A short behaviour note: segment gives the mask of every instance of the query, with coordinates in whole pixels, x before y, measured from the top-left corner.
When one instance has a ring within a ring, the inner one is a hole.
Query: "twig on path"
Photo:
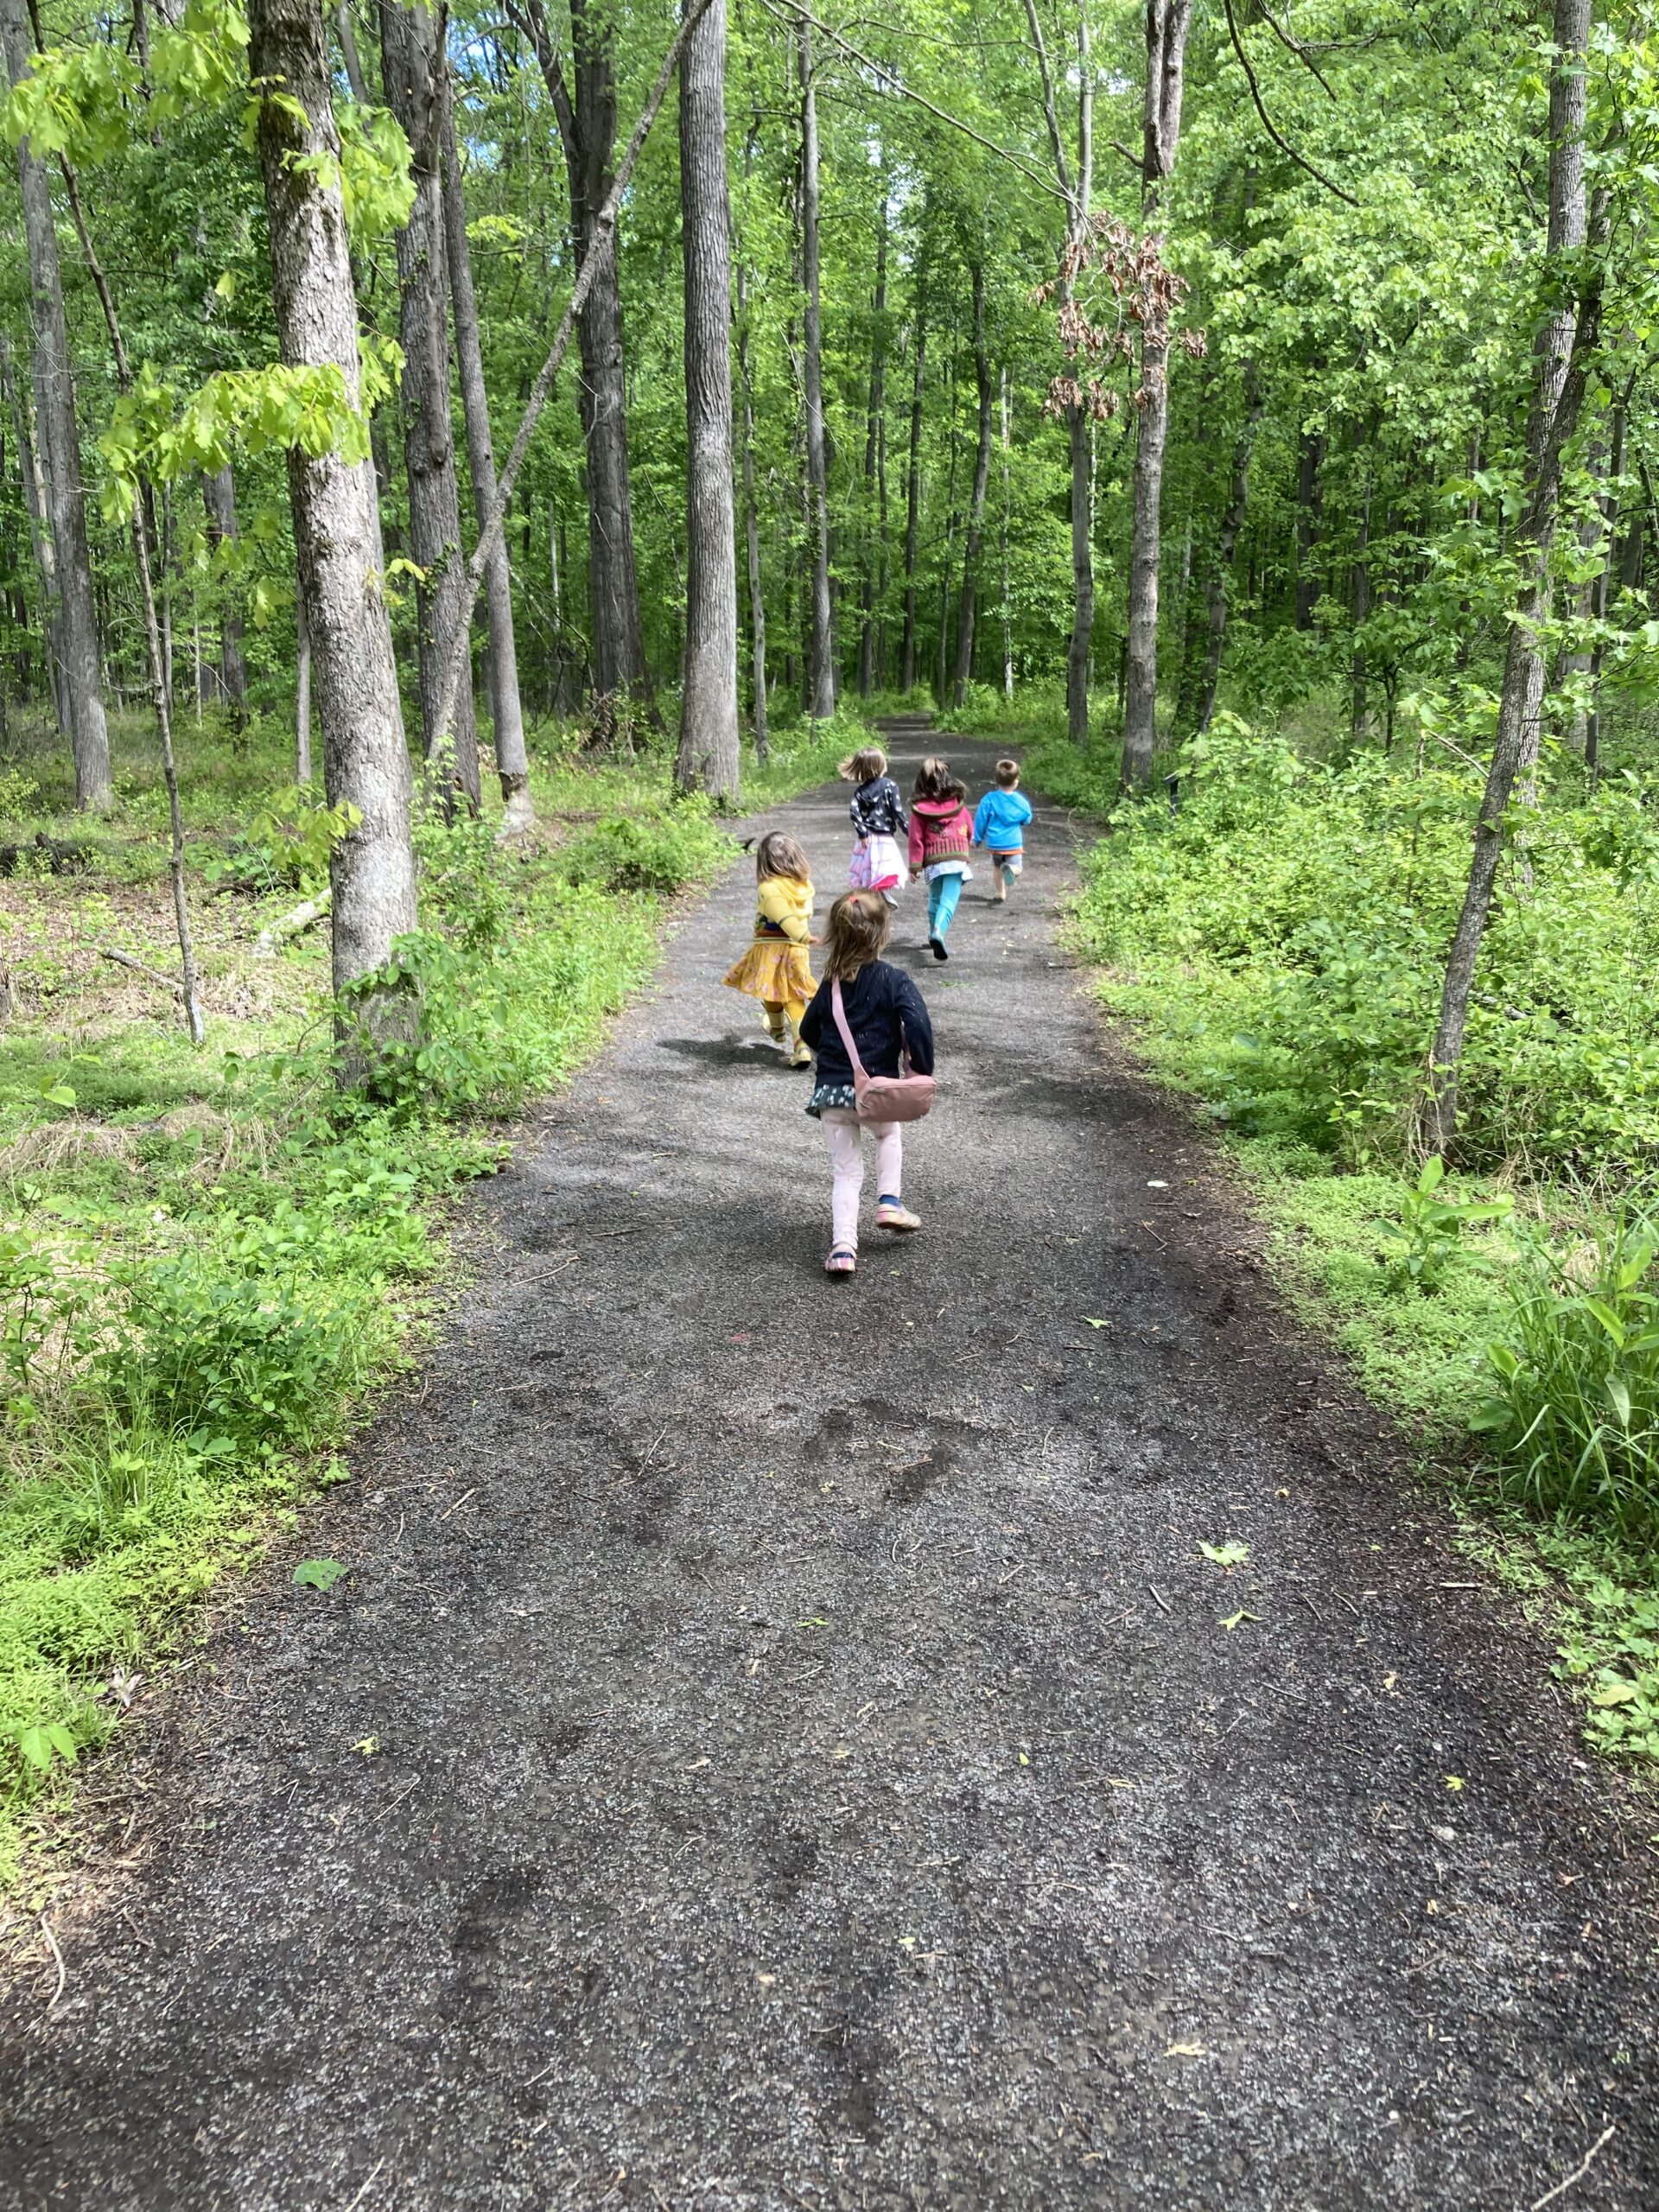
[[[346,2212],[356,2212],[385,2164],[384,2156],[377,2164],[346,2210]]]
[[[418,1776],[405,1789],[383,1807],[366,1825],[365,1831],[378,1826],[390,1813],[412,1796],[421,1784]]]
[[[1324,1617],[1313,1605],[1312,1600],[1303,1592],[1298,1591],[1297,1594],[1301,1602],[1307,1605],[1316,1620],[1324,1625]]]
[[[1529,2212],[1543,2212],[1543,2209],[1562,2195],[1585,2176],[1596,2158],[1616,2133],[1616,2126],[1609,2125],[1586,2154],[1579,2167],[1534,2202]]]
[[[462,1506],[477,1494],[477,1485],[466,1492],[439,1516],[440,1523],[446,1521]]]
[[[61,1952],[47,1916],[43,1913],[40,1916],[40,1925],[47,1944],[56,1967],[57,1980],[54,1994],[46,2009],[48,2012],[54,2009],[64,1993],[67,1983],[67,1970]]]
[[[1153,1597],[1166,1615],[1172,1614],[1173,1609],[1155,1586],[1149,1583],[1147,1586]]]

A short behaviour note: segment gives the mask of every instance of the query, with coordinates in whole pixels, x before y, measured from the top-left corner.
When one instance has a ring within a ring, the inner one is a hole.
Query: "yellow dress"
[[[753,943],[722,979],[726,984],[777,1007],[803,1004],[811,999],[817,988],[806,954],[814,893],[811,883],[791,877],[772,877],[759,883]]]

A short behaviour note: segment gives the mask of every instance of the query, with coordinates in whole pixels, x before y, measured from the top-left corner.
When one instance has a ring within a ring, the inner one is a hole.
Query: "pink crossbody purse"
[[[912,1073],[892,1077],[869,1076],[861,1064],[844,1012],[839,980],[832,982],[831,1003],[834,1018],[853,1071],[856,1116],[861,1122],[915,1122],[925,1116],[934,1103],[937,1087],[933,1077]]]

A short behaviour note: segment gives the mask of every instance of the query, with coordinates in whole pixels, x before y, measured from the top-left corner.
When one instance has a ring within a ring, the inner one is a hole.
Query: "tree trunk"
[[[232,728],[240,732],[247,720],[247,677],[244,644],[244,624],[234,582],[221,576],[219,588],[219,654],[217,672],[217,688],[232,709]],[[233,471],[228,462],[222,469],[201,478],[209,539],[215,548],[235,544],[238,535]]]
[[[1319,541],[1322,506],[1321,474],[1325,443],[1324,434],[1303,430],[1299,457],[1295,550],[1296,567],[1294,627],[1303,632],[1313,627],[1313,610],[1321,592],[1313,558]]]
[[[884,542],[879,547],[874,508],[884,426],[887,225],[887,183],[883,176],[877,236],[877,259],[865,461],[866,537],[857,685],[861,697],[868,697],[875,686],[877,579],[878,560],[885,552]]]
[[[1205,662],[1193,726],[1200,732],[1207,730],[1214,712],[1230,607],[1230,585],[1237,543],[1247,511],[1249,466],[1255,439],[1263,410],[1253,362],[1247,362],[1244,368],[1245,416],[1234,452],[1230,499],[1218,533],[1215,558],[1208,580]]]
[[[918,279],[909,433],[906,493],[906,518],[904,552],[905,594],[901,658],[900,690],[908,696],[917,682],[917,569],[918,551],[920,492],[920,458],[924,411],[925,333],[925,294]]]
[[[1010,588],[1011,464],[1010,372],[1005,365],[1001,374],[1001,435],[1003,496],[1001,535],[1001,607],[1002,637],[1002,687],[1005,701],[1013,702],[1014,686],[1012,613]]]
[[[1357,525],[1352,587],[1352,616],[1355,632],[1362,632],[1370,615],[1371,601],[1369,548],[1373,490],[1370,458],[1368,453],[1366,480]],[[1364,737],[1368,718],[1368,669],[1363,639],[1357,636],[1352,656],[1351,683],[1351,734],[1357,742]]]
[[[1128,649],[1122,779],[1127,788],[1144,788],[1152,778],[1156,742],[1159,574],[1163,463],[1168,418],[1167,367],[1167,328],[1143,330],[1140,377],[1145,397],[1139,417],[1134,476],[1128,617]],[[1146,18],[1147,67],[1142,151],[1142,225],[1147,230],[1156,224],[1165,183],[1173,172],[1179,137],[1185,54],[1192,0],[1148,0]]]
[[[983,264],[976,262],[972,269],[975,361],[978,402],[977,443],[958,612],[957,646],[951,702],[961,709],[972,671],[979,573],[982,543],[983,515],[988,484],[993,430],[993,392],[985,331]]]
[[[302,787],[310,783],[313,773],[311,736],[311,653],[303,592],[296,594],[296,783]]]
[[[802,104],[802,239],[804,270],[804,361],[808,498],[810,521],[811,687],[808,716],[813,721],[828,720],[835,713],[836,683],[830,569],[830,529],[822,363],[820,277],[819,158],[816,92],[810,22],[804,15],[797,22]]]
[[[1550,558],[1559,522],[1561,454],[1578,424],[1588,361],[1599,337],[1602,274],[1592,255],[1573,285],[1561,257],[1577,256],[1587,237],[1583,139],[1586,110],[1585,56],[1591,23],[1592,0],[1554,0],[1549,126],[1548,269],[1562,291],[1562,304],[1541,333],[1537,348],[1535,395],[1527,429],[1526,505],[1515,531],[1521,580],[1507,645],[1494,752],[1475,829],[1471,871],[1447,963],[1439,1019],[1418,1120],[1423,1150],[1445,1156],[1456,1135],[1460,1063],[1469,1001],[1503,845],[1505,820],[1518,784],[1525,782],[1537,757],[1544,672],[1540,640],[1551,610]]]
[[[682,57],[679,116],[684,311],[684,366],[688,434],[686,645],[677,785],[683,791],[702,788],[723,801],[736,802],[740,785],[737,613],[732,448],[730,215],[727,186],[724,79],[727,27],[725,0],[714,0],[694,29]]]
[[[614,257],[607,257],[577,322],[582,370],[579,397],[587,461],[594,689],[602,701],[625,692],[644,698],[649,693],[634,550],[626,408],[625,354],[620,293]],[[548,32],[542,0],[522,0],[523,15],[552,100],[566,159],[577,272],[585,264],[597,217],[609,194],[617,122],[614,11],[594,0],[571,0],[574,98],[567,86]]]
[[[32,548],[41,586],[41,634],[48,694],[60,729],[64,725],[64,711],[60,697],[57,632],[59,613],[55,560],[46,519],[48,502],[35,443],[31,437],[22,391],[16,377],[10,336],[0,332],[0,373],[13,419]]]
[[[410,778],[389,639],[375,575],[375,534],[371,485],[363,467],[332,453],[313,459],[296,448],[289,452],[288,471],[301,594],[306,607],[316,701],[323,731],[325,793],[330,806],[349,804],[361,818],[331,853],[333,973],[336,995],[353,998],[340,1017],[341,1078],[359,1082],[372,1072],[380,1042],[413,1034],[419,1015],[413,991],[398,982],[365,989],[366,980],[391,965],[394,942],[416,925],[416,879],[410,836]],[[357,310],[338,175],[339,150],[320,0],[250,0],[250,66],[255,81],[282,85],[286,98],[261,102],[257,130],[271,249],[276,319],[282,360],[289,366],[337,367],[353,405],[359,391]]]
[[[43,468],[58,600],[54,640],[60,726],[69,741],[74,764],[77,807],[104,814],[115,804],[100,676],[100,646],[86,527],[79,447],[55,222],[48,171],[24,140],[17,149],[29,266],[37,434]],[[14,86],[26,78],[35,44],[26,0],[0,0],[0,30],[10,80]]]
[[[481,531],[496,497],[496,474],[467,225],[464,192],[453,113],[453,81],[446,66],[442,105],[442,184],[445,242],[474,512]],[[487,669],[496,764],[504,804],[504,833],[518,836],[534,826],[535,815],[529,791],[529,771],[516,651],[511,570],[504,534],[493,543],[484,570],[489,639]]]
[[[441,153],[444,104],[438,19],[428,0],[381,0],[382,53],[387,104],[410,142],[415,196],[407,225],[397,237],[404,449],[409,493],[410,556],[424,577],[416,584],[418,664],[423,753],[429,760],[440,747],[439,705],[454,642],[471,615],[464,600],[461,523],[454,461],[445,296]],[[471,685],[457,699],[454,734],[454,777],[474,810],[480,802],[480,785]]]
[[[755,480],[753,394],[750,365],[747,284],[746,272],[740,267],[737,278],[738,357],[742,392],[742,480],[751,634],[753,701],[752,717],[757,761],[764,766],[769,757],[766,613]]]

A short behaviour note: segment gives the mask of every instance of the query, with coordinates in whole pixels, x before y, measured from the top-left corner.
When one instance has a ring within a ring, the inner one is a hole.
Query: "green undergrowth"
[[[1571,758],[1548,760],[1543,802],[1500,889],[1470,1018],[1457,1167],[1412,1155],[1409,1114],[1433,1032],[1443,962],[1467,867],[1478,772],[1434,746],[1431,703],[1418,747],[1311,761],[1281,736],[1228,716],[1179,760],[1181,793],[1118,806],[1087,859],[1074,936],[1154,1073],[1195,1100],[1254,1185],[1268,1225],[1270,1265],[1308,1319],[1338,1344],[1369,1395],[1396,1421],[1465,1516],[1465,1541],[1480,1546],[1554,1623],[1563,1675],[1582,1696],[1588,1740],[1645,1768],[1659,1758],[1659,1005],[1649,986],[1659,950],[1659,825],[1646,792],[1624,777],[1595,786]],[[1063,797],[1040,743],[1026,754],[1033,784]],[[1071,791],[1097,772],[1073,756]]]
[[[421,819],[422,928],[398,954],[425,995],[425,1033],[369,1102],[342,1103],[331,1081],[326,931],[307,932],[263,969],[247,949],[253,927],[324,880],[329,841],[319,800],[283,789],[276,761],[263,791],[187,784],[192,817],[219,833],[194,849],[193,901],[220,930],[208,943],[210,1026],[206,1050],[116,996],[123,976],[55,949],[122,913],[99,874],[17,885],[4,914],[20,1011],[0,1042],[0,1896],[39,1885],[74,1834],[61,1821],[85,1753],[107,1738],[140,1685],[188,1635],[203,1593],[294,1524],[315,1491],[346,1478],[340,1452],[376,1389],[410,1361],[450,1281],[445,1225],[457,1193],[501,1159],[508,1119],[584,1059],[653,964],[671,902],[727,866],[737,848],[707,803],[671,796],[668,752],[597,761],[550,732],[536,748],[537,836],[520,848],[497,845],[493,803],[480,823]],[[766,769],[747,779],[745,805],[761,806],[823,778],[861,723],[781,734]],[[226,1015],[239,990],[255,1012]]]

